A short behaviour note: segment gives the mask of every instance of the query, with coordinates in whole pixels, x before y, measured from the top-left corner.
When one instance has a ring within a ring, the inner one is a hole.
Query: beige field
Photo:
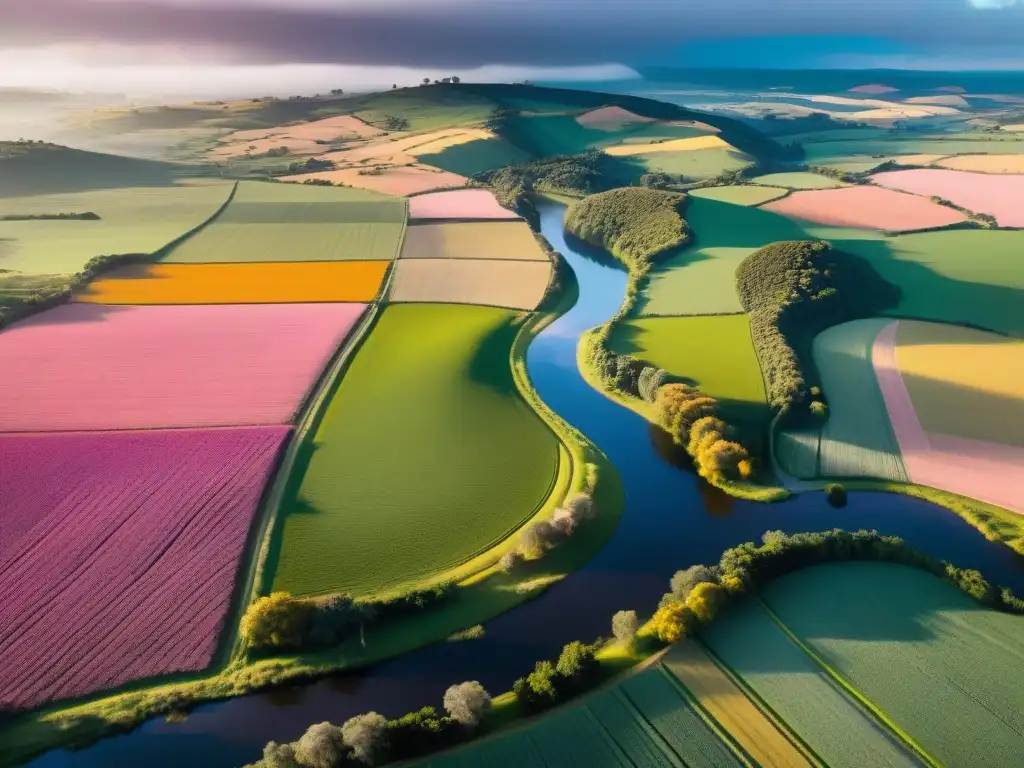
[[[282,177],[282,181],[303,183],[308,180],[326,180],[331,182],[393,195],[406,196],[437,189],[464,187],[469,182],[466,177],[429,166],[387,166],[369,174],[361,174],[359,168],[348,168]]]
[[[615,156],[628,156],[667,152],[676,152],[718,148],[733,149],[732,146],[717,136],[701,136],[688,138],[671,140],[657,143],[635,144],[608,147],[604,150],[607,154]]]
[[[576,117],[576,122],[585,127],[599,130],[614,131],[633,124],[655,122],[655,118],[643,117],[617,106],[606,106],[586,112]]]
[[[484,305],[526,310],[534,310],[543,297],[551,275],[551,262],[453,259],[401,259],[396,263],[394,280],[390,300],[394,302],[422,302]]]
[[[271,137],[266,138],[220,145],[210,150],[209,155],[215,158],[224,158],[241,157],[250,152],[254,155],[261,155],[273,150],[284,148],[288,148],[288,155],[301,156],[309,156],[322,153],[326,147],[311,140],[299,140],[286,137]]]
[[[986,173],[1024,174],[1024,154],[1016,155],[965,155],[946,158],[935,163],[937,166],[954,170],[972,171]]]
[[[1024,132],[1024,123],[1019,124],[1006,125],[1002,126],[1002,131],[1017,132]]]
[[[382,135],[383,131],[367,124],[355,117],[346,115],[309,122],[264,129],[254,129],[237,131],[220,138],[220,145],[209,150],[212,157],[235,157],[244,155],[251,146],[253,154],[262,154],[272,149],[287,147],[291,155],[313,155],[322,153],[325,148],[320,142],[367,139]]]
[[[897,338],[897,362],[919,420],[925,432],[943,434],[1024,447],[1024,342],[987,332],[960,326],[904,320],[899,323]]]
[[[904,155],[891,157],[890,160],[898,165],[930,165],[948,156],[947,155],[927,154],[916,154],[914,155]]]
[[[416,225],[407,228],[400,259],[441,259],[485,259],[531,261],[549,261],[547,255],[543,252],[528,225],[522,221],[495,222],[448,223]]]
[[[758,765],[776,768],[810,768],[811,764],[712,660],[697,641],[688,640],[676,644],[665,656],[663,663],[720,725],[754,758]]]
[[[904,103],[957,107],[964,108],[969,107],[969,104],[962,96],[954,94],[947,94],[945,95],[912,97],[904,100]]]
[[[448,148],[473,141],[494,138],[494,134],[487,130],[475,128],[448,128],[420,134],[398,138],[387,137],[370,141],[365,144],[349,149],[325,153],[324,158],[331,160],[341,167],[349,167],[365,165],[371,163],[387,163],[397,165],[404,165],[415,163],[418,155],[437,153]]]

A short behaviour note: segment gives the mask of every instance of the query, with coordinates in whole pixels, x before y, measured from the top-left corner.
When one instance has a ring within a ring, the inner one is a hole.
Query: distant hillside
[[[171,185],[180,178],[199,175],[200,169],[193,167],[89,152],[58,145],[39,142],[0,142],[0,197],[19,196],[127,187]]]

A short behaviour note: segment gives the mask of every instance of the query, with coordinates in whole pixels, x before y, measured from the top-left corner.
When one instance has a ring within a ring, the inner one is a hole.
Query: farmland
[[[714,187],[689,191],[690,196],[718,201],[735,205],[750,206],[760,205],[771,200],[777,199],[787,194],[786,190],[772,187],[746,185],[748,186],[736,186]]]
[[[546,499],[555,475],[558,441],[517,394],[509,365],[509,350],[516,331],[513,312],[491,308],[432,305],[388,306],[342,379],[309,446],[304,465],[295,476],[298,485],[287,500],[274,586],[300,595],[340,591],[364,594],[424,580],[457,566],[497,543],[530,518]]]
[[[982,609],[970,597],[929,573],[899,565],[878,563],[826,564],[783,577],[764,589],[764,599],[785,625],[846,681],[892,719],[942,765],[1003,766],[1013,764],[1024,748],[1024,730],[1017,673],[1024,654],[1023,618]]]
[[[475,304],[529,310],[535,309],[543,297],[551,276],[551,263],[547,261],[501,260],[489,260],[458,258],[403,258],[396,263],[394,281],[389,300],[396,302]]]
[[[793,172],[789,173],[778,173],[755,177],[751,182],[767,186],[782,187],[787,189],[800,190],[828,189],[845,186],[840,182],[827,176],[806,172]]]
[[[980,154],[978,155],[965,155],[945,158],[937,161],[935,165],[948,169],[972,172],[1002,174],[1024,174],[1024,154],[989,155]]]
[[[1024,195],[1024,176],[970,173],[938,169],[921,169],[889,172],[874,175],[871,181],[882,186],[929,197],[938,196],[972,212],[993,215],[1001,227],[1024,227],[1024,212],[1018,202]]]
[[[0,432],[89,430],[288,423],[292,420],[319,374],[361,314],[365,305],[352,303],[165,306],[115,306],[76,304],[61,306],[13,325],[0,334],[0,359],[19,376],[0,379]]]
[[[519,217],[514,213],[500,206],[492,192],[481,189],[466,189],[417,195],[409,200],[409,217],[413,220],[475,220],[514,219]]]
[[[392,195],[412,195],[437,189],[463,187],[470,181],[463,176],[438,169],[409,165],[411,166],[388,166],[369,169],[349,168],[285,176],[281,180],[287,182],[328,181],[334,184],[342,184]]]
[[[835,768],[861,768],[868,766],[883,768],[908,768],[917,765],[904,748],[871,719],[826,676],[772,621],[755,599],[749,599],[719,618],[702,633],[702,639],[722,661],[734,673],[818,754],[826,764]]]
[[[99,216],[99,220],[52,220],[0,221],[0,268],[29,274],[77,273],[93,257],[109,254],[147,254],[155,252],[202,224],[215,214],[228,198],[232,188],[231,184],[214,184],[205,186],[181,186],[158,188],[131,188],[15,198],[0,198],[0,216],[91,212]]]
[[[541,261],[549,263],[548,257],[540,247],[528,225],[523,221],[491,222],[485,221],[413,225],[407,229],[401,255],[402,259],[436,258]]]
[[[0,474],[5,492],[0,557],[4,598],[0,603],[0,625],[5,627],[0,647],[5,663],[0,705],[31,708],[55,699],[76,697],[143,678],[202,669],[211,664],[226,615],[249,527],[289,427],[263,427],[236,429],[14,436],[0,436]]]
[[[385,261],[342,261],[338,262],[276,262],[221,264],[176,264],[134,265],[118,269],[91,283],[74,298],[78,302],[127,305],[182,304],[256,304],[322,302],[369,302],[376,298],[389,263]]]
[[[761,372],[751,341],[748,319],[743,314],[693,317],[668,317],[628,319],[615,326],[609,345],[618,354],[630,354],[648,361],[687,382],[691,383],[719,401],[723,418],[732,423],[752,425],[757,432],[766,427],[771,418],[765,395]]]
[[[960,212],[919,197],[886,189],[866,186],[854,186],[844,188],[797,191],[785,198],[767,203],[764,209],[800,220],[833,226],[875,229],[892,232],[900,232],[943,227],[966,221],[968,216]]]

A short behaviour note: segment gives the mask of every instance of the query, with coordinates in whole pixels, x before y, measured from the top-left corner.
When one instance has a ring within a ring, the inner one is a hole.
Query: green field
[[[857,140],[822,141],[804,145],[805,161],[811,164],[822,164],[824,158],[867,156],[866,160],[877,155],[926,154],[948,155],[959,154],[1018,154],[1024,152],[1024,137],[992,139],[984,139],[974,135],[969,138],[961,138],[954,135],[948,138],[932,137]],[[885,161],[883,156],[876,164]]]
[[[862,711],[771,619],[756,599],[751,598],[734,607],[703,630],[701,637],[717,656],[753,690],[755,694],[831,768],[911,768],[919,764],[897,740]]]
[[[807,235],[804,227],[780,215],[759,209],[694,196],[690,201],[684,215],[694,237],[694,244],[654,270],[648,287],[640,302],[639,311],[641,315],[694,315],[742,311],[735,287],[735,271],[744,258],[765,245],[782,240],[805,239]]]
[[[368,123],[383,127],[388,117],[403,118],[409,122],[409,131],[425,131],[485,121],[497,105],[494,101],[462,89],[444,88],[430,88],[424,89],[410,88],[375,94],[362,100],[353,114]]]
[[[813,358],[821,377],[823,392],[830,410],[821,435],[819,473],[824,476],[873,477],[903,482],[909,480],[878,384],[872,361],[872,347],[875,337],[891,321],[884,319],[868,319],[853,321],[832,327],[815,337],[813,344]]]
[[[637,155],[630,158],[639,162],[647,172],[659,172],[678,175],[690,180],[700,180],[714,178],[726,173],[730,173],[744,169],[752,164],[752,159],[741,151],[729,148],[710,148],[705,149],[669,152],[656,152]]]
[[[355,203],[376,202],[393,205],[404,204],[401,199],[374,191],[347,187],[334,187],[276,182],[244,181],[239,183],[232,205],[255,204],[274,204]]]
[[[754,183],[797,190],[826,189],[845,186],[842,182],[819,174],[808,172],[793,172],[791,173],[777,173],[756,177],[750,180]]]
[[[500,138],[476,140],[449,147],[438,153],[418,155],[417,159],[421,163],[466,176],[511,165],[517,165],[530,162],[533,158],[529,153]]]
[[[693,384],[719,400],[723,418],[729,423],[751,425],[758,430],[766,427],[772,415],[767,403],[760,368],[752,345],[747,316],[742,314],[693,317],[668,317],[629,319],[615,326],[610,341],[611,349],[620,354],[631,354],[655,364],[674,376]]]
[[[783,577],[762,590],[765,601],[787,626],[827,664],[913,738],[942,765],[1000,768],[1018,764],[1024,751],[1024,710],[1021,691],[1021,668],[1024,661],[1024,618],[987,610],[951,584],[921,570],[894,564],[854,562],[816,566]]]
[[[786,194],[786,190],[782,189],[760,186],[748,185],[744,186],[731,186],[711,187],[688,191],[689,196],[745,206],[756,206],[780,198]]]
[[[694,711],[666,671],[658,666],[640,673],[605,691],[559,709],[523,728],[469,745],[454,752],[418,763],[419,768],[576,768],[736,768],[743,764]]]
[[[305,596],[339,591],[366,594],[419,582],[461,564],[492,547],[529,519],[546,500],[555,478],[559,446],[557,439],[518,395],[508,361],[518,313],[485,307],[418,304],[390,306],[385,310],[330,399],[326,413],[295,471],[294,484],[283,505],[284,521],[278,540],[273,587]]]
[[[675,139],[706,135],[707,132],[691,127],[660,122],[631,124],[615,130],[605,130],[581,125],[574,115],[550,115],[524,115],[512,121],[509,131],[522,145],[541,156],[555,156],[579,154],[587,150],[625,143],[646,143],[663,139]]]
[[[225,202],[232,188],[231,183],[218,183],[213,185],[130,188],[16,198],[0,198],[0,215],[75,213],[95,212],[101,220],[52,220],[0,221],[0,269],[13,270],[29,274],[77,273],[93,257],[112,254],[153,253],[208,220]]]

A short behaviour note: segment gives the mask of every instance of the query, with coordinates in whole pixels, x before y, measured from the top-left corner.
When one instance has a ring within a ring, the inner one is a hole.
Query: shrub
[[[525,557],[535,559],[541,557],[549,548],[555,544],[560,534],[553,524],[545,521],[540,521],[527,527],[520,536],[519,550]]]
[[[541,661],[536,663],[534,671],[529,674],[525,680],[525,687],[521,689],[522,697],[517,694],[521,701],[531,707],[540,708],[554,704],[558,697],[558,693],[555,684],[556,672],[554,664],[549,661]]]
[[[707,623],[712,620],[724,604],[726,597],[725,591],[716,583],[702,583],[695,586],[686,599],[685,605],[701,623]]]
[[[683,570],[677,571],[670,580],[670,591],[669,595],[673,601],[685,602],[693,590],[699,585],[707,583],[716,583],[718,579],[718,568],[701,565],[695,565]]]
[[[297,763],[305,768],[333,768],[343,764],[347,757],[349,750],[342,736],[342,729],[325,721],[311,726],[295,744],[294,749],[294,756]]]
[[[824,403],[819,400],[815,400],[810,403],[809,410],[810,414],[820,421],[824,421],[827,417],[828,413],[828,409],[825,403]]]
[[[846,506],[847,500],[847,492],[844,486],[838,483],[831,483],[825,486],[825,493],[827,501],[832,507],[842,507]]]
[[[476,727],[491,707],[492,703],[491,697],[479,682],[471,681],[449,687],[444,695],[443,705],[453,720],[469,727]]]
[[[651,621],[652,628],[658,638],[665,643],[674,643],[687,636],[691,635],[697,626],[697,620],[691,609],[682,603],[671,602],[664,605],[657,610]]]
[[[401,760],[415,757],[450,746],[458,741],[464,729],[450,717],[441,717],[434,707],[427,706],[388,723],[386,736],[387,756],[388,760]]]
[[[499,568],[507,574],[513,572],[525,559],[522,553],[513,550],[506,553],[502,556],[499,562]]]
[[[596,676],[600,666],[595,656],[595,648],[579,641],[574,641],[564,646],[555,667],[559,680],[565,688],[572,689],[584,686]]]
[[[614,637],[620,642],[628,646],[632,646],[639,628],[639,620],[636,611],[630,610],[623,610],[618,612],[613,616],[611,624]]]
[[[288,592],[275,592],[270,595],[258,598],[250,605],[242,619],[240,631],[252,648],[260,649],[274,649],[297,648],[303,644],[310,621],[312,610],[309,604],[292,597]]]
[[[643,368],[638,377],[638,392],[641,398],[652,403],[656,400],[658,391],[665,381],[667,374],[663,369],[648,365]]]
[[[279,744],[275,741],[271,741],[265,746],[261,763],[261,768],[301,768],[300,764],[297,760],[295,754],[295,747],[291,744]]]
[[[341,727],[340,732],[345,745],[349,747],[354,758],[372,766],[386,746],[386,738],[389,722],[381,715],[375,712],[371,712],[350,718]]]

